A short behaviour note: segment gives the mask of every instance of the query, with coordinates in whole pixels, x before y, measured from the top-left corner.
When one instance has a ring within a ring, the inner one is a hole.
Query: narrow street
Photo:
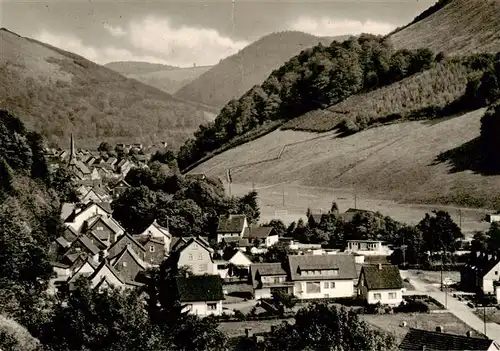
[[[446,306],[447,310],[479,333],[485,334],[488,338],[499,341],[500,339],[500,325],[493,323],[486,323],[486,334],[485,329],[484,321],[475,315],[470,307],[469,307],[463,302],[455,298],[449,293],[442,292],[439,288],[422,281],[415,272],[405,271],[401,271],[401,275],[403,279],[409,279],[410,284],[416,289],[405,292],[406,295],[427,294]]]

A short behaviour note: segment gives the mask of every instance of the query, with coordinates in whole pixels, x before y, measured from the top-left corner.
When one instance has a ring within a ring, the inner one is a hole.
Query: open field
[[[464,147],[479,136],[480,121],[484,108],[454,118],[429,122],[414,121],[377,127],[341,139],[333,131],[319,134],[293,131],[275,131],[258,139],[219,154],[190,171],[219,177],[224,180],[227,168],[231,168],[232,181],[231,190],[232,195],[240,195],[251,190],[254,185],[261,202],[262,219],[266,221],[274,217],[277,211],[286,210],[288,214],[279,216],[288,223],[304,215],[308,206],[314,211],[329,210],[332,201],[336,201],[342,211],[354,206],[377,211],[403,222],[416,223],[428,212],[437,209],[448,210],[458,224],[460,217],[458,210],[461,206],[462,230],[469,233],[475,230],[488,228],[489,224],[481,221],[488,211],[472,208],[494,208],[500,205],[500,176],[485,176],[479,171],[471,171],[471,156]],[[269,160],[281,155],[279,159]]]
[[[408,314],[376,315],[362,315],[363,319],[369,323],[381,329],[394,334],[398,343],[403,339],[409,328],[415,328],[433,331],[435,330],[437,326],[441,326],[446,333],[465,335],[467,331],[472,330],[466,324],[450,313],[432,313],[426,314],[410,313]],[[407,327],[400,327],[403,320],[407,323]],[[483,337],[476,334],[477,337]]]
[[[370,324],[380,329],[394,334],[398,343],[400,342],[410,327],[428,330],[435,330],[437,326],[442,326],[445,332],[462,335],[465,335],[470,329],[467,325],[450,313],[433,313],[427,314],[409,313],[411,314],[373,315],[361,315],[361,318]],[[284,320],[294,324],[294,318],[290,319],[280,320],[248,321],[238,322],[221,322],[219,328],[222,330],[230,337],[244,336],[245,328],[252,328],[252,333],[270,332],[271,326],[281,324]],[[406,327],[400,326],[403,321],[407,323]]]

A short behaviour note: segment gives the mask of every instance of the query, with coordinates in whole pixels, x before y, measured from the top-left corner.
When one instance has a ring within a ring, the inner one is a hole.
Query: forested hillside
[[[415,51],[401,50],[395,51],[385,38],[368,35],[363,35],[358,38],[352,38],[341,43],[335,42],[328,46],[321,44],[303,51],[276,70],[260,85],[256,85],[238,100],[231,100],[222,110],[214,122],[208,126],[202,126],[195,134],[195,138],[188,141],[179,151],[179,167],[184,168],[237,137],[273,122],[289,120],[315,109],[337,103],[357,93],[367,92],[392,83],[429,68],[435,60],[435,56],[430,50],[420,49]]]
[[[201,102],[211,106],[222,107],[232,99],[238,98],[254,85],[262,83],[274,69],[279,68],[283,63],[307,48],[322,43],[327,45],[333,40],[329,38],[321,38],[305,33],[294,31],[287,31],[267,35],[244,48],[239,52],[222,60],[198,78],[181,89],[174,95],[187,100]]]
[[[66,146],[69,139],[69,134],[74,133],[80,147],[94,147],[104,140],[110,142],[149,142],[165,140],[177,145],[186,139],[193,130],[206,121],[203,109],[195,104],[179,100],[159,90],[127,78],[111,70],[76,55],[24,37],[3,29],[0,32],[0,107],[10,111],[20,118],[28,127],[41,133],[52,143]]]

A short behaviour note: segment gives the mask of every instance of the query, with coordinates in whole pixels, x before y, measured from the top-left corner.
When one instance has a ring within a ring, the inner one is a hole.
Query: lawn
[[[252,321],[230,322],[220,322],[219,329],[226,333],[229,338],[245,335],[245,328],[252,328],[252,333],[257,333],[270,332],[273,325],[278,325],[287,320],[290,323],[294,323],[293,317],[288,319],[278,319],[272,320]]]
[[[340,211],[355,207],[377,211],[403,222],[414,224],[421,220],[427,212],[437,209],[448,210],[455,221],[459,222],[458,207],[451,205],[458,203],[462,205],[462,230],[467,233],[488,229],[489,223],[482,221],[488,210],[465,209],[471,207],[494,208],[496,203],[500,204],[500,176],[487,177],[467,170],[460,172],[453,171],[456,163],[464,157],[442,161],[440,156],[478,137],[480,130],[480,118],[485,110],[479,110],[462,116],[432,124],[420,122],[411,122],[382,126],[342,138],[331,132],[319,134],[289,131],[275,131],[260,138],[222,153],[196,167],[192,173],[203,173],[225,180],[226,172],[230,167],[233,183],[226,190],[237,197],[254,189],[258,192],[262,221],[267,221],[275,217],[277,211],[285,209],[287,213],[278,216],[286,222],[296,221],[300,216],[304,217],[308,206],[313,212],[328,211],[332,201],[337,201]],[[296,143],[287,147],[281,152],[284,146]]]
[[[440,286],[441,282],[441,272],[439,271],[419,271],[423,273],[419,275],[419,279],[426,283],[435,285],[436,286]],[[447,277],[455,282],[460,282],[460,272],[458,271],[443,271],[443,279],[444,281]]]
[[[394,334],[398,343],[402,340],[409,328],[415,328],[433,331],[435,330],[437,326],[441,326],[446,333],[465,335],[471,328],[451,313],[432,313],[426,314],[410,313],[408,314],[376,315],[363,315],[362,318],[367,322],[381,329]],[[403,320],[407,323],[406,327],[401,327]]]
[[[484,317],[484,313],[486,316],[486,322],[491,323],[496,323],[500,325],[500,310],[495,307],[488,307],[487,309],[486,307],[486,312],[485,314],[483,308],[479,308],[474,311],[475,315],[476,314],[482,321]]]

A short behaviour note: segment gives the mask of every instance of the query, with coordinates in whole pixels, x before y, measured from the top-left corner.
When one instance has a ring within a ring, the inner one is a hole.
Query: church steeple
[[[74,142],[73,133],[71,133],[70,140],[70,152],[69,163],[72,164],[76,162],[76,155],[74,146]]]

